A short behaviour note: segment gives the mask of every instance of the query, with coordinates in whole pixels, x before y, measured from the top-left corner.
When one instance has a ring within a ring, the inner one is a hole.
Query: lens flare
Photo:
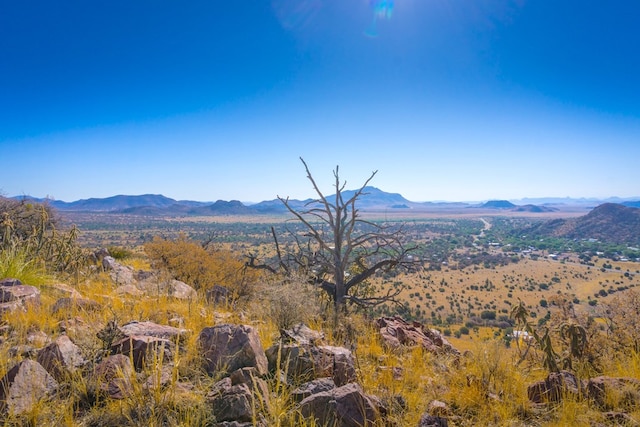
[[[371,23],[369,27],[365,31],[365,35],[372,37],[377,37],[377,23],[378,19],[390,19],[392,15],[394,6],[394,0],[369,0],[369,5],[373,12],[373,18]]]

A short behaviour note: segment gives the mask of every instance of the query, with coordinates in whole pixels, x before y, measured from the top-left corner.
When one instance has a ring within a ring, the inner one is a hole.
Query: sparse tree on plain
[[[380,271],[389,271],[397,268],[415,266],[416,260],[409,254],[415,247],[406,245],[403,240],[402,227],[363,219],[357,207],[357,202],[366,194],[366,187],[378,171],[373,172],[360,188],[345,197],[346,181],[341,181],[338,167],[333,171],[335,194],[331,196],[325,196],[318,186],[305,161],[301,158],[308,178],[312,185],[317,197],[305,204],[303,208],[296,208],[289,198],[277,197],[302,226],[303,232],[293,233],[295,243],[286,248],[281,247],[273,227],[272,232],[276,245],[278,263],[277,267],[257,263],[256,257],[250,255],[248,265],[286,274],[303,272],[312,283],[325,291],[333,303],[336,311],[344,311],[348,302],[361,306],[370,306],[394,300],[401,290],[393,288],[382,295],[359,295],[356,291],[359,286],[366,284],[369,278]]]

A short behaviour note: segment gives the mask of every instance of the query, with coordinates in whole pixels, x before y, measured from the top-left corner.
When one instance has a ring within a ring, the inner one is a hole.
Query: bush
[[[244,263],[240,257],[227,250],[207,250],[197,243],[182,236],[175,241],[163,239],[158,237],[154,238],[152,242],[145,244],[144,248],[155,268],[165,269],[173,278],[184,282],[199,290],[204,290],[220,284],[231,291],[234,299],[252,296],[261,273],[257,270],[246,268]]]

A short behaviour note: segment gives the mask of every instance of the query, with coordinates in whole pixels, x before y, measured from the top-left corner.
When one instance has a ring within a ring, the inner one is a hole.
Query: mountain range
[[[236,200],[227,201],[205,202],[172,199],[162,195],[147,194],[143,195],[120,195],[104,198],[92,198],[68,202],[35,198],[28,196],[18,196],[12,198],[46,202],[59,211],[116,213],[153,216],[175,216],[192,215],[196,216],[219,215],[239,215],[276,214],[286,212],[286,208],[279,199],[268,200],[253,204],[243,203]],[[522,212],[547,212],[556,210],[558,206],[574,205],[586,208],[592,208],[606,202],[615,202],[634,207],[640,207],[640,197],[636,199],[574,199],[568,198],[522,199],[523,204],[517,204],[504,200],[493,200],[482,203],[450,202],[411,202],[398,193],[389,193],[374,187],[366,187],[363,194],[358,201],[358,208],[363,211],[384,210],[412,210],[455,209],[483,209]],[[313,199],[299,200],[293,199],[288,202],[294,208],[300,208],[309,203],[313,203]],[[345,200],[353,196],[355,190],[346,190],[341,193]]]

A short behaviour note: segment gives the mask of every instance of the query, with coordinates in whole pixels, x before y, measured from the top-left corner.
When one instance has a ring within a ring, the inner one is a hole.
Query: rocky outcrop
[[[376,320],[375,324],[385,345],[390,348],[394,349],[398,349],[405,346],[411,347],[420,346],[431,353],[451,355],[456,357],[460,356],[460,352],[445,339],[439,331],[429,328],[418,322],[409,323],[399,317],[383,317]]]
[[[210,374],[221,372],[230,373],[238,369],[249,367],[256,368],[257,374],[261,376],[267,373],[268,364],[266,356],[257,332],[252,326],[224,324],[203,329],[199,335],[198,341],[205,363],[205,369]]]
[[[52,394],[58,387],[58,382],[36,361],[25,359],[11,368],[0,381],[0,409],[2,412],[17,415],[30,411],[38,401]]]

